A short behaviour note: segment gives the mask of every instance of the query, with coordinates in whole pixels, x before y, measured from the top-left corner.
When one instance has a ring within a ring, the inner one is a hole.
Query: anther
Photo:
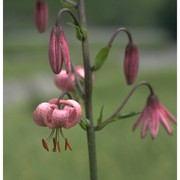
[[[42,140],[42,144],[45,150],[46,149],[48,152],[49,150],[48,146],[45,140],[43,138]]]

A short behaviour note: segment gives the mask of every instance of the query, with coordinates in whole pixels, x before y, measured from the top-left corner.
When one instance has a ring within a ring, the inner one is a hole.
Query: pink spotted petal
[[[33,113],[33,119],[36,124],[40,126],[48,126],[48,125],[51,121],[51,115],[54,109],[58,107],[54,104],[52,105],[46,102],[39,104]]]
[[[63,126],[63,127],[68,129],[69,128],[73,127],[74,126],[80,122],[82,117],[82,109],[79,103],[73,100],[60,100],[60,103],[69,105],[71,107],[65,107],[65,110],[68,112],[69,116],[67,120]]]
[[[54,98],[48,101],[49,104],[53,104],[57,105],[58,101],[58,98]]]
[[[44,113],[49,106],[49,103],[44,102],[44,103],[39,104],[33,113],[33,119],[34,121],[37,125],[46,127],[46,125],[44,121]]]
[[[57,105],[53,104],[49,104],[48,102],[49,106],[44,110],[43,118],[45,123],[47,127],[52,128],[53,128],[52,119],[52,114],[55,108],[56,110],[58,108]]]
[[[52,123],[54,128],[62,127],[65,122],[66,121],[67,121],[69,115],[67,111],[66,110],[56,109],[55,109],[52,114]]]

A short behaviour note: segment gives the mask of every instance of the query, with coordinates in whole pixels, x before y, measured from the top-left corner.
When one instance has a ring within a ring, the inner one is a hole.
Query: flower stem
[[[128,37],[129,43],[132,43],[133,42],[132,37],[130,33],[126,28],[122,27],[120,28],[118,28],[113,34],[107,46],[107,47],[111,48],[113,42],[115,38],[119,33],[123,31],[124,32],[126,33]]]
[[[97,131],[101,129],[102,129],[103,126],[109,122],[121,111],[128,101],[132,95],[139,87],[143,86],[147,86],[149,90],[151,95],[155,93],[154,92],[152,87],[148,82],[144,81],[143,81],[139,83],[131,89],[131,90],[120,105],[115,111],[114,113],[113,113],[106,119],[101,123],[96,126],[95,129]]]
[[[88,38],[86,38],[82,40],[82,48],[83,58],[85,73],[85,94],[84,99],[86,118],[90,121],[90,125],[87,128],[87,138],[89,157],[90,175],[90,180],[97,180],[97,171],[96,152],[95,131],[92,114],[92,75],[90,61],[89,51],[88,42]],[[87,27],[86,24],[86,19],[84,5],[84,0],[79,0],[78,6],[78,10],[79,20],[85,28]]]

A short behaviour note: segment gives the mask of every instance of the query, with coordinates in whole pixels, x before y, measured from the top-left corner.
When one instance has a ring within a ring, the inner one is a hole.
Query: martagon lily
[[[74,100],[70,99],[66,100],[59,100],[55,98],[47,102],[42,102],[44,103],[39,104],[33,113],[33,119],[35,123],[39,126],[51,128],[52,130],[50,135],[46,140],[42,139],[43,148],[44,147],[48,152],[49,150],[47,143],[53,138],[53,142],[54,146],[53,151],[56,151],[56,147],[60,147],[59,138],[59,134],[62,136],[65,141],[65,151],[68,147],[71,151],[72,149],[68,140],[64,135],[62,131],[62,128],[68,129],[71,128],[80,122],[82,117],[82,109],[79,103]],[[58,148],[58,151],[60,151],[60,148]],[[61,108],[62,104],[64,106]]]

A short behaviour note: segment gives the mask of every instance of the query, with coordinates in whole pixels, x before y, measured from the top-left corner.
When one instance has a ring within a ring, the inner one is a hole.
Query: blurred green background
[[[43,34],[38,33],[34,25],[34,9],[35,1],[23,1],[19,0],[15,1],[5,0],[4,5],[4,121],[4,180],[24,180],[75,179],[82,180],[89,179],[88,158],[85,132],[81,130],[79,126],[64,131],[72,146],[74,152],[69,152],[55,153],[51,152],[47,153],[41,146],[41,138],[49,137],[50,129],[38,127],[32,122],[32,113],[37,105],[54,97],[59,96],[59,91],[55,86],[53,82],[53,75],[49,66],[47,53],[50,30],[55,21],[57,13],[62,6],[60,1],[47,1],[49,8],[49,23],[47,31]],[[176,106],[177,102],[176,87],[176,0],[153,0],[149,1],[137,0],[123,0],[119,1],[115,0],[110,1],[106,0],[86,0],[86,9],[89,28],[89,37],[91,58],[92,64],[96,54],[100,48],[104,47],[109,40],[112,33],[119,27],[124,26],[128,28],[139,48],[140,54],[140,69],[137,81],[146,80],[151,83],[160,99],[171,112],[176,116]],[[174,135],[169,137],[161,126],[157,139],[152,140],[148,134],[144,140],[140,139],[140,127],[133,133],[131,130],[136,117],[132,117],[110,125],[103,130],[97,133],[97,150],[99,179],[107,180],[111,179],[136,180],[177,180],[177,145],[176,128],[173,124],[174,129]],[[124,48],[127,42],[126,36],[122,34],[118,36],[109,55],[108,61],[103,67],[101,71],[95,73],[96,80],[94,85],[93,96],[93,104],[94,118],[97,118],[102,105],[104,104],[104,117],[108,116],[118,105],[131,88],[125,85],[122,62],[124,53]],[[74,32],[70,26],[64,25],[67,39],[70,47],[71,57],[74,63],[78,65],[82,63],[81,50],[80,44],[74,37]],[[122,112],[136,111],[140,111],[145,103],[148,92],[146,88],[140,88],[133,96]],[[64,146],[63,139],[60,145]]]

